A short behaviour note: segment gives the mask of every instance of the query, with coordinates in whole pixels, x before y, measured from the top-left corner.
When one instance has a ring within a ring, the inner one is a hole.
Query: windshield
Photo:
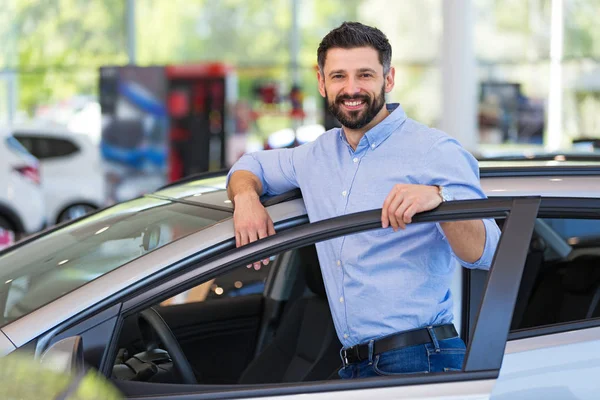
[[[111,207],[48,234],[0,255],[0,304],[4,325],[107,273],[155,249],[224,219],[231,217],[231,213],[149,197],[144,197]]]

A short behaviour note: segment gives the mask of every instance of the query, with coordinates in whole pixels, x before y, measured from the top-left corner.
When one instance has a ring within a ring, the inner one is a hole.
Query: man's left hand
[[[407,184],[396,184],[390,192],[384,202],[382,209],[382,227],[387,228],[390,224],[396,232],[398,228],[405,229],[407,224],[412,223],[412,217],[417,213],[431,210],[437,207],[442,201],[438,187],[434,186]]]

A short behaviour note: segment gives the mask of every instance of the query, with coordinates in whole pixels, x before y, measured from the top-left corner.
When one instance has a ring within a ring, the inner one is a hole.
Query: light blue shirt
[[[400,105],[390,104],[387,109],[392,113],[364,135],[354,151],[348,143],[342,129],[336,128],[326,132],[315,141],[292,149],[269,150],[245,155],[229,171],[246,170],[252,172],[261,180],[264,193],[275,195],[297,188],[301,189],[310,222],[382,207],[384,201],[394,185],[400,183],[444,186],[453,199],[467,199],[486,198],[480,186],[477,161],[454,139],[441,131],[430,128],[407,117]],[[394,232],[392,228],[373,230],[321,242],[316,245],[329,303],[337,333],[343,345],[347,347],[401,331],[438,324],[451,323],[453,302],[450,286],[456,263],[453,252],[438,223],[408,224],[407,229]],[[486,241],[483,256],[476,263],[459,262],[467,268],[489,269],[500,234],[499,228],[493,220],[485,220]]]

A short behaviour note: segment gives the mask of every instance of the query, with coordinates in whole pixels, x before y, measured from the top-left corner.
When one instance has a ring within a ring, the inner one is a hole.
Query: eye
[[[341,79],[343,76],[340,74],[336,74],[332,76],[332,79]]]
[[[370,73],[363,73],[361,76],[364,78],[370,78],[374,76]]]

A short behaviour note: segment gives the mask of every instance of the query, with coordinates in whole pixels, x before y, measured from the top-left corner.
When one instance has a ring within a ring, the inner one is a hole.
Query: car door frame
[[[206,391],[211,389],[200,385],[196,394],[190,385],[181,385],[181,395],[175,389],[168,395],[146,393],[144,399],[170,399],[181,398],[192,399],[219,398],[260,397],[323,392],[329,396],[348,390],[403,387],[417,386],[406,391],[432,397],[440,388],[454,385],[452,391],[456,393],[471,393],[477,385],[480,393],[490,393],[499,374],[513,309],[532,232],[540,201],[540,197],[525,197],[487,200],[470,200],[444,203],[435,210],[414,216],[413,223],[450,221],[500,217],[507,217],[493,262],[471,341],[468,346],[463,371],[352,381],[330,381],[231,387],[225,392]],[[135,293],[123,302],[119,316],[120,320],[154,303],[195,285],[201,281],[258,259],[320,241],[367,230],[380,228],[381,209],[333,218],[296,227],[243,247],[226,252],[206,262],[191,266],[180,273]],[[120,326],[119,321],[101,369],[105,375],[110,376],[111,361],[116,353],[115,341]]]

